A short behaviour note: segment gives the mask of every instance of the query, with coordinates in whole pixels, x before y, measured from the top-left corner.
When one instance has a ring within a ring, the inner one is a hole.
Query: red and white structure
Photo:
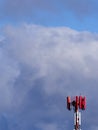
[[[74,113],[74,130],[81,130],[81,112],[78,111],[81,110],[85,110],[86,108],[86,97],[78,96],[74,97],[73,99],[68,96],[67,99],[67,108],[70,112],[73,107]]]

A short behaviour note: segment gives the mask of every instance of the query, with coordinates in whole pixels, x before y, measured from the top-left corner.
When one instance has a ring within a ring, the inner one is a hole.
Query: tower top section
[[[79,109],[84,110],[86,109],[86,97],[84,96],[85,97],[81,96],[76,96],[73,98],[72,99],[69,95],[67,98],[67,108],[69,111],[73,108],[76,113]]]

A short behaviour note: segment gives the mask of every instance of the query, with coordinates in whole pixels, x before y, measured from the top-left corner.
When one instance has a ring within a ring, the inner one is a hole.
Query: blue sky
[[[97,103],[98,96],[98,27],[97,29],[98,21],[98,0],[31,0],[0,0],[0,129],[5,130],[64,130],[64,129],[68,130],[73,129],[73,112],[69,112],[66,108],[66,96],[73,96],[81,94],[87,97],[87,107],[86,111],[82,112],[82,129],[91,130],[98,130],[98,101]]]

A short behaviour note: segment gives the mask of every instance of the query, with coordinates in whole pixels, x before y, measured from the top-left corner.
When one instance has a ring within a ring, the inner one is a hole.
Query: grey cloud
[[[54,124],[50,123],[51,124],[46,123],[48,124],[39,124],[38,127],[39,125],[42,130],[51,130],[49,129],[54,130],[59,130],[59,129],[57,125],[58,124]]]
[[[94,11],[95,6],[95,2],[91,0],[81,0],[83,1],[79,0],[65,0],[67,1],[62,0],[64,5],[65,5],[65,9],[66,7],[70,12],[75,13],[73,14],[79,18],[83,18],[90,15],[94,13],[93,11]]]
[[[21,20],[21,16],[22,18],[27,17],[36,17],[36,13],[39,11],[44,11],[42,10],[49,11],[53,11],[57,8],[54,8],[53,3],[54,5],[54,2],[45,0],[20,0],[22,1],[18,0],[13,0],[15,1],[11,0],[7,0],[9,1],[4,1],[2,5],[1,10],[3,12],[3,16],[1,13],[1,17],[13,18],[17,20],[19,17]]]
[[[8,57],[6,56],[3,49],[1,47],[0,52],[0,63],[2,63],[0,66],[0,83],[1,81],[0,86],[0,97],[1,101],[0,99],[0,104],[2,104],[0,108],[2,112],[3,111],[5,107],[5,110],[7,105],[7,109],[10,108],[12,99],[11,95],[12,96],[10,92],[14,90],[12,88],[14,81],[14,80],[19,74],[17,63],[17,62],[12,60]]]
[[[6,124],[6,129],[11,130],[23,130],[33,129],[37,130],[41,129],[44,130],[47,126],[47,130],[51,128],[56,130],[71,129],[70,123],[72,120],[71,113],[69,114],[66,109],[65,98],[68,94],[73,96],[80,93],[87,96],[87,110],[84,112],[83,117],[84,122],[83,122],[87,129],[91,130],[93,126],[92,127],[91,121],[97,129],[97,124],[95,120],[91,120],[93,115],[96,120],[98,120],[96,115],[98,114],[97,110],[98,104],[96,99],[98,98],[97,94],[98,86],[98,79],[97,81],[98,73],[97,69],[98,63],[98,44],[97,46],[98,39],[98,35],[87,32],[79,32],[66,27],[50,28],[39,26],[25,24],[19,27],[15,27],[9,26],[3,29],[3,33],[4,37],[1,41],[2,46],[0,46],[0,81],[1,79],[0,86],[0,122]],[[91,109],[93,105],[96,110]]]
[[[2,2],[1,5],[1,10],[2,14],[0,14],[1,18],[16,19],[17,21],[19,17],[20,20],[23,20],[25,17],[29,19],[33,19],[33,20],[37,18],[38,17],[37,14],[39,12],[44,12],[42,11],[48,12],[53,14],[55,13],[59,14],[57,13],[62,13],[62,11],[64,12],[68,11],[72,13],[74,13],[75,16],[79,18],[84,18],[89,15],[94,14],[96,13],[97,7],[98,6],[96,2],[97,1],[89,0],[59,0],[55,1],[55,0],[52,1],[52,0],[22,0],[21,1],[17,0],[7,0],[7,1],[5,0],[2,5]]]

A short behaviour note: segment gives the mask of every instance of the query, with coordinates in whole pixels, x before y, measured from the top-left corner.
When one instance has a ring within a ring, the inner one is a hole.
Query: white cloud
[[[79,78],[89,79],[93,79],[91,78],[97,79],[98,74],[97,69],[98,59],[97,61],[98,49],[97,40],[96,40],[98,36],[92,34],[88,32],[79,32],[72,30],[68,28],[48,28],[39,26],[31,25],[25,25],[19,28],[8,27],[6,30],[7,41],[8,43],[6,48],[14,57],[17,60],[21,63],[30,66],[31,68],[36,70],[37,72],[33,75],[32,80],[38,78],[44,77],[45,79],[45,88],[47,92],[52,91],[58,90],[60,91],[63,86],[65,90],[62,91],[64,92],[66,91],[66,87],[64,87],[65,84],[69,85],[70,87],[71,78],[75,78],[76,82]],[[63,85],[60,85],[60,90],[59,89],[59,86],[57,85],[57,81],[61,80],[63,79],[63,80],[61,84]]]
[[[57,121],[59,118],[64,121],[64,114],[66,108],[64,108],[65,96],[69,95],[82,94],[87,95],[88,100],[88,104],[90,108],[91,106],[90,102],[97,98],[98,82],[97,80],[98,74],[97,68],[98,64],[98,44],[97,46],[98,38],[98,34],[93,34],[89,32],[79,32],[66,27],[50,28],[34,25],[28,25],[26,24],[20,27],[13,27],[9,26],[4,29],[4,35],[5,39],[0,43],[2,44],[0,52],[0,70],[1,72],[0,77],[2,81],[0,84],[1,88],[0,89],[3,89],[2,93],[3,97],[0,101],[3,105],[4,101],[7,109],[8,102],[10,102],[10,110],[16,113],[12,114],[12,119],[16,119],[15,123],[19,125],[17,128],[23,128],[28,129],[29,125],[32,126],[31,120],[35,123],[35,119],[39,123],[40,121],[53,118],[54,123],[54,116],[58,115],[57,116]],[[57,130],[57,125],[53,126],[58,122],[51,124],[47,126],[48,120],[45,125],[41,125],[41,129],[43,126],[43,130],[47,128],[47,130],[51,128],[52,129]],[[87,113],[90,119],[91,114]],[[91,112],[89,107],[87,112]],[[97,102],[94,106],[97,107]],[[18,123],[21,122],[21,125]],[[8,99],[9,101],[5,101]],[[67,120],[66,116],[65,120]],[[27,124],[25,123],[27,120]]]

